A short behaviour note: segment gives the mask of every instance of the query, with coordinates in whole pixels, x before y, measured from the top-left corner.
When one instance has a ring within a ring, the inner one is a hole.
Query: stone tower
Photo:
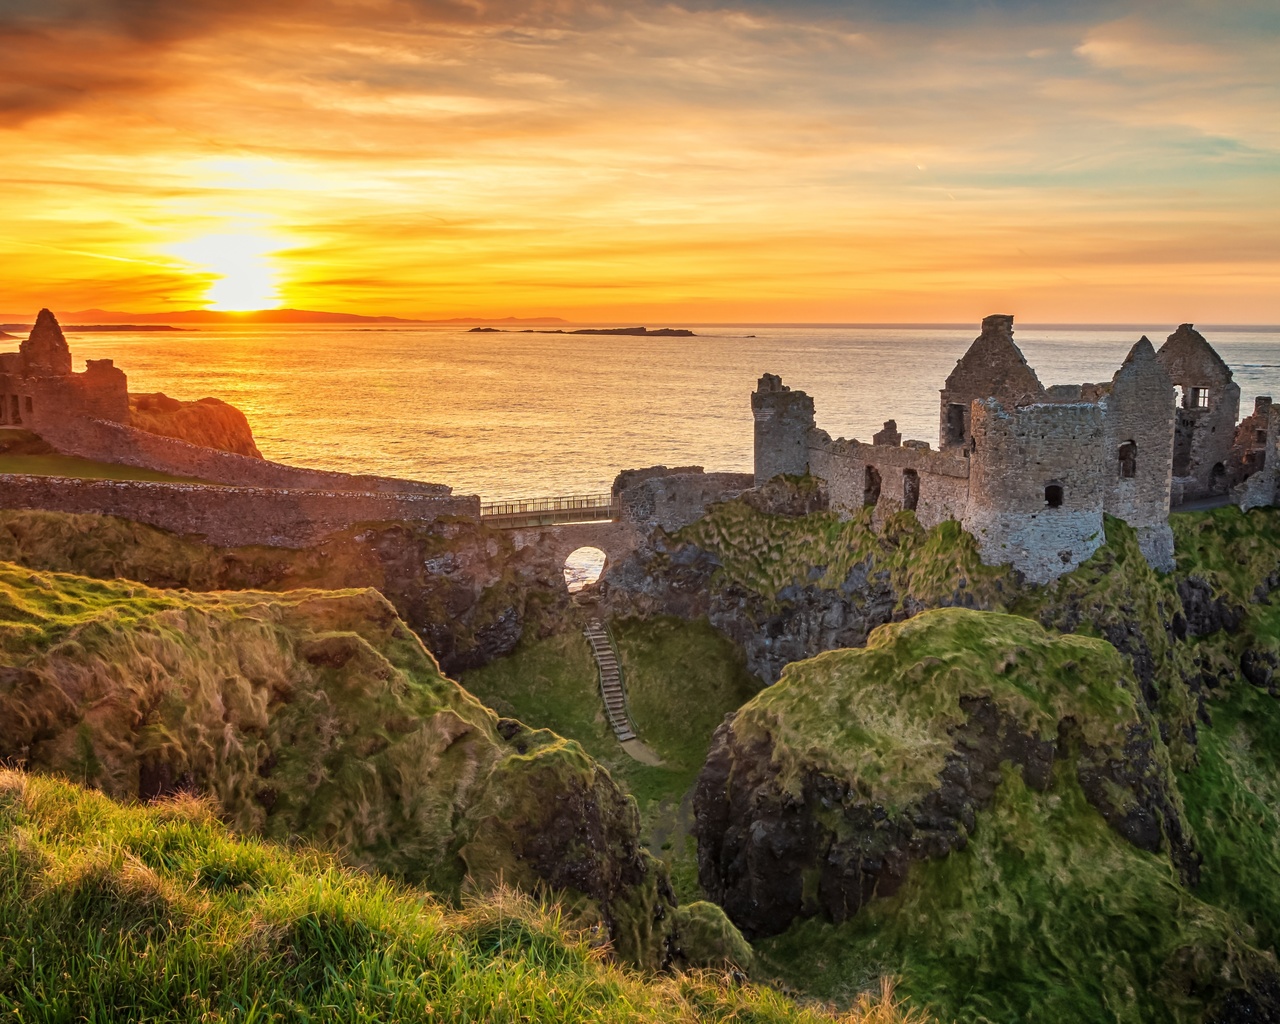
[[[1108,513],[1124,520],[1137,530],[1140,545],[1149,563],[1160,571],[1171,571],[1174,566],[1172,533],[1168,524],[1172,478],[1171,465],[1175,424],[1174,386],[1145,335],[1135,344],[1113,378],[1109,394],[1105,398],[1105,432],[1103,470],[1106,485],[1105,508]]]
[[[973,403],[968,506],[962,520],[963,527],[977,539],[984,564],[1010,563],[1032,582],[1043,583],[1075,568],[1102,544],[1105,489],[1103,485],[1104,410],[1098,403],[1046,403],[1006,408],[995,398]]]
[[[803,475],[809,472],[809,434],[815,425],[815,409],[813,399],[804,392],[792,390],[783,384],[779,376],[765,373],[760,379],[751,401],[754,420],[754,466],[756,487],[780,474]]]
[[[1181,393],[1178,404],[1172,457],[1173,503],[1226,492],[1228,484],[1228,468],[1239,409],[1240,391],[1228,366],[1191,324],[1182,324],[1155,355]]]
[[[58,322],[50,310],[41,309],[28,338],[20,344],[23,372],[30,376],[66,376],[72,373],[71,352]]]
[[[994,398],[1007,409],[1039,401],[1043,396],[1044,390],[1035,372],[1028,364],[1013,340],[1013,316],[996,314],[985,317],[982,322],[981,334],[958,362],[941,390],[939,447],[943,448],[965,444],[973,434],[970,428],[970,406],[973,401]]]

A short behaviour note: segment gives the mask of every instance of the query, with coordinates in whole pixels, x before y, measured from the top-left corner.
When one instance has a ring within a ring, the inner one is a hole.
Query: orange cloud
[[[971,319],[995,299],[1027,319],[1280,320],[1277,280],[1280,65],[1268,34],[1193,32],[1193,7],[1155,27],[1139,13],[1122,20],[848,18],[814,4],[702,10],[667,5],[343,3],[178,5],[118,0],[81,19],[45,13],[0,20],[0,40],[27,40],[0,92],[0,248],[7,256],[0,310],[94,306],[160,311],[278,290],[282,305],[414,315],[549,313],[593,319]]]

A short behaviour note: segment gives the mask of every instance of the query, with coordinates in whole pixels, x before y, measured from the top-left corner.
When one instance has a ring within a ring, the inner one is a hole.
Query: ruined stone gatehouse
[[[1240,393],[1229,368],[1191,324],[1181,326],[1158,351],[1142,336],[1109,382],[1044,387],[1013,340],[1013,317],[995,314],[983,320],[981,333],[958,363],[940,391],[939,446],[902,438],[892,420],[869,443],[832,437],[815,426],[813,399],[766,373],[752,397],[757,484],[778,474],[811,474],[826,481],[832,507],[846,515],[871,506],[876,520],[909,508],[927,528],[952,518],[975,537],[987,564],[1010,563],[1031,580],[1044,583],[1076,567],[1104,542],[1104,513],[1132,524],[1149,563],[1165,572],[1173,567],[1173,541],[1167,518],[1172,505],[1232,492],[1242,504],[1273,504],[1279,431],[1269,398],[1259,400],[1253,416],[1236,431]]]

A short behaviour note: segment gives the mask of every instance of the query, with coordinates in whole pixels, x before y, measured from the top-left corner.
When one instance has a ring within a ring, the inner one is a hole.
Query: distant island
[[[533,333],[579,335],[635,336],[648,337],[696,337],[692,330],[665,328],[653,330],[641,326],[622,328],[591,328],[566,331],[562,329],[550,330],[525,329],[520,331],[505,331],[499,328],[487,327],[474,327],[467,333]]]

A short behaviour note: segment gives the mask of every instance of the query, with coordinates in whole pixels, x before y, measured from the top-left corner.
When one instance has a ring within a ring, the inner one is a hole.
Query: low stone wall
[[[111,515],[141,522],[180,534],[196,534],[219,546],[262,545],[282,547],[307,547],[331,533],[365,522],[396,521],[429,522],[448,515],[479,519],[479,497],[469,496],[241,487],[135,481],[104,480],[0,474],[0,508],[44,510]]]
[[[39,432],[50,443],[64,453],[94,460],[145,468],[178,476],[194,478],[211,483],[258,488],[394,493],[446,496],[452,493],[451,486],[366,475],[355,475],[296,467],[195,445],[121,424],[102,420],[75,418],[58,424],[42,425]]]
[[[647,471],[627,471],[619,476],[615,489],[624,521],[637,524],[648,530],[659,527],[670,533],[694,522],[704,515],[709,505],[732,498],[753,486],[755,479],[753,474],[707,473],[696,467],[691,467],[691,471],[679,471],[650,476]]]

